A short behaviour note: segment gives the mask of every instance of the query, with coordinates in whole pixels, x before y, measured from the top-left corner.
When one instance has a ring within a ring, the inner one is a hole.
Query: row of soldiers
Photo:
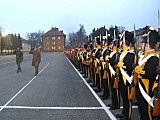
[[[154,103],[155,99],[160,99],[160,92],[158,89],[158,83],[160,71],[159,66],[160,61],[159,59],[160,37],[157,31],[149,28],[144,32],[140,45],[141,49],[136,49],[135,44],[136,41],[133,33],[128,31],[124,31],[122,35],[117,37],[111,37],[107,32],[105,38],[100,36],[96,37],[94,42],[89,45],[84,44],[83,48],[79,48],[69,51],[74,55],[70,58],[77,68],[81,70],[84,78],[89,77],[88,83],[92,82],[91,86],[96,87],[95,92],[102,92],[101,99],[104,100],[111,98],[111,103],[107,105],[112,110],[120,108],[120,98],[122,98],[123,108],[121,113],[116,115],[117,118],[120,118],[120,120],[131,120],[132,110],[132,100],[136,98],[140,115],[140,120],[148,120],[159,119],[159,115],[153,115],[153,112],[160,112],[160,101],[157,102],[159,109],[153,109],[156,107]]]

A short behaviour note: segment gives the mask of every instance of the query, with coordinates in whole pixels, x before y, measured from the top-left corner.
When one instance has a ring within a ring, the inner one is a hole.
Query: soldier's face
[[[160,47],[160,42],[157,42],[155,46],[158,50]]]
[[[110,49],[113,49],[113,44],[110,44],[109,48],[110,46]]]
[[[141,50],[144,51],[145,49],[145,44],[147,43],[141,43],[140,46],[141,46]]]
[[[34,49],[35,50],[37,50],[36,46]]]

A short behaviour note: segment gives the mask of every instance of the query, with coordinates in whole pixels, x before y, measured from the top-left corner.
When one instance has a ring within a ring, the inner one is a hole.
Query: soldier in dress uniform
[[[159,108],[160,102],[160,86],[159,88],[160,84],[160,28],[158,28],[158,41],[155,46],[155,49],[157,54],[159,58],[158,62],[158,66],[156,67],[156,71],[157,75],[156,80],[154,84],[153,89],[152,88],[155,97],[154,102],[154,106],[152,116],[154,116],[154,120],[160,120],[160,116],[160,112],[157,111],[160,111],[160,106]],[[158,112],[159,114],[159,115],[157,114]],[[158,83],[159,81],[159,85]]]
[[[134,55],[133,50],[130,46],[131,42],[132,43],[134,39],[134,34],[128,31],[124,31],[121,38],[120,44],[122,44],[123,51],[122,52],[119,58],[119,60],[118,64],[117,64],[120,70],[119,83],[120,92],[122,97],[123,103],[123,107],[122,114],[117,114],[116,117],[120,117],[121,119],[119,120],[130,120],[131,118],[132,106],[132,102],[133,101],[129,100],[129,96],[131,87],[130,85],[132,81],[132,77],[131,77],[133,69],[132,64],[134,61]]]
[[[78,62],[78,48],[74,48],[74,64],[77,69],[79,69]]]
[[[88,55],[89,69],[89,80],[87,82],[89,83],[93,81],[94,72],[94,68],[93,63],[94,60],[92,56],[93,52],[93,45],[94,44],[90,43],[89,48]]]
[[[154,47],[158,40],[158,32],[157,32],[154,30],[149,29],[143,36],[143,40],[146,42],[143,45],[143,46],[145,50],[145,54],[140,56],[138,63],[138,66],[135,67],[135,71],[138,75],[138,80],[136,88],[136,96],[138,104],[138,107],[140,115],[140,120],[151,120],[153,119],[152,114],[153,101],[151,100],[153,96],[153,86],[156,79],[157,74],[156,73],[156,68],[158,65],[158,56],[154,49]]]
[[[21,72],[21,66],[20,65],[23,60],[23,54],[19,47],[18,47],[16,51],[16,63],[18,67],[17,69],[17,73]]]
[[[41,61],[41,54],[39,49],[38,46],[35,46],[33,50],[29,51],[31,52],[29,53],[33,55],[32,62],[32,66],[36,67],[35,68],[35,76],[37,76],[38,72],[39,65]]]
[[[108,63],[109,65],[109,60],[108,58],[111,51],[109,48],[109,46],[113,39],[108,35],[107,36],[107,37],[104,42],[105,44],[103,48],[101,60],[102,62],[101,61],[102,65],[102,67],[103,73],[102,71],[102,76],[101,80],[102,78],[102,84],[103,82],[102,86],[103,90],[102,88],[103,92],[102,90],[102,95],[99,96],[102,98],[100,99],[105,100],[110,98],[110,84],[109,75],[110,74],[109,71]]]
[[[81,66],[82,62],[81,64],[82,59],[81,61],[82,57],[81,56],[82,49],[83,48],[79,47],[77,53],[77,59],[78,61],[77,62],[78,66],[78,70],[81,71],[82,69],[82,64]]]
[[[102,90],[101,82],[102,82],[100,75],[101,73],[100,74],[101,67],[100,63],[101,51],[101,40],[99,36],[96,38],[97,49],[96,47],[95,54],[94,66],[95,68],[95,79],[94,77],[95,81],[95,84],[97,88],[93,90],[95,90],[95,92],[101,92]]]
[[[120,55],[120,51],[118,50],[119,46],[118,44],[119,40],[117,39],[115,40],[114,40],[109,44],[111,44],[110,47],[111,47],[112,51],[109,56],[109,64],[110,76],[109,80],[110,78],[110,82],[111,98],[111,104],[106,105],[111,108],[110,109],[114,110],[115,109],[119,109],[120,107],[120,97],[119,90],[118,88],[114,88],[114,81],[115,83],[114,79],[115,81],[116,70],[115,65],[116,67],[116,62],[115,62],[117,58],[116,57]]]
[[[96,70],[95,57],[95,52],[99,49],[97,47],[97,43],[95,42],[96,41],[96,37],[95,36],[95,41],[93,42],[92,46],[93,44],[93,49],[91,53],[91,64],[92,68],[91,71],[92,69],[92,74],[93,74],[91,87],[96,87],[96,79],[95,74],[96,76]]]
[[[84,76],[82,77],[87,78],[88,76],[88,64],[87,66],[88,54],[87,49],[88,45],[87,44],[83,44],[83,48],[82,57],[82,67],[84,74]]]

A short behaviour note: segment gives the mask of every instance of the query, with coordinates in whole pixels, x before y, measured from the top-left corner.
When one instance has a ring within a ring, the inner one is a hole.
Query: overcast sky
[[[50,27],[57,27],[61,30],[63,30],[66,35],[70,32],[76,32],[79,28],[79,24],[83,24],[87,34],[88,35],[91,33],[93,28],[99,28],[105,25],[107,29],[112,25],[123,26],[130,31],[134,29],[134,24],[135,22],[136,29],[145,27],[147,25],[151,26],[157,30],[157,24],[158,8],[160,11],[160,0],[1,0],[0,5],[0,26],[8,33],[20,33],[21,37],[26,38],[26,33],[37,32],[38,30],[42,30],[46,32],[52,28]]]

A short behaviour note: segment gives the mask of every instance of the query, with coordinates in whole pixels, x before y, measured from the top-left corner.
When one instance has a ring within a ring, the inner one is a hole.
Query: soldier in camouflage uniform
[[[20,48],[17,48],[16,53],[16,63],[18,67],[17,72],[17,73],[21,72],[21,68],[20,63],[21,63],[23,59],[23,54],[21,50],[20,52]]]

